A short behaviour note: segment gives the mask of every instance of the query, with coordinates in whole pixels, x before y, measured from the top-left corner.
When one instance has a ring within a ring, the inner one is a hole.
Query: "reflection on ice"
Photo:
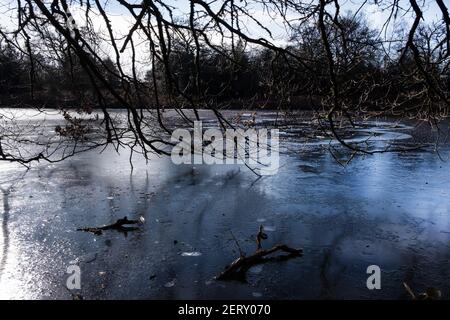
[[[36,164],[24,175],[21,166],[0,162],[1,214],[0,298],[35,298],[72,299],[65,287],[67,265],[78,260],[82,274],[82,296],[87,298],[312,298],[397,298],[406,295],[400,284],[406,279],[411,286],[423,285],[440,287],[444,296],[450,296],[449,289],[442,286],[449,276],[450,208],[448,197],[450,174],[449,167],[430,152],[418,151],[401,154],[386,153],[356,158],[343,169],[320,144],[327,142],[315,137],[306,149],[293,130],[282,143],[286,149],[281,158],[282,166],[277,175],[259,179],[245,167],[196,165],[175,166],[166,158],[156,158],[147,163],[136,160],[131,172],[126,151],[118,155],[112,150],[106,150],[104,154],[89,152],[54,165]],[[267,247],[279,243],[288,243],[306,250],[302,258],[279,264],[268,263],[259,269],[255,266],[249,273],[249,284],[223,283],[212,280],[238,252],[230,230],[244,251],[253,252],[255,245],[255,231],[261,223],[268,232]],[[105,233],[100,236],[75,231],[79,226],[96,226],[124,217],[146,220],[139,230],[125,237],[117,233]],[[386,121],[356,129],[354,139],[366,139],[370,133],[374,139],[407,139],[411,128]],[[365,287],[366,269],[369,264],[379,264],[383,273],[383,290],[369,293]]]

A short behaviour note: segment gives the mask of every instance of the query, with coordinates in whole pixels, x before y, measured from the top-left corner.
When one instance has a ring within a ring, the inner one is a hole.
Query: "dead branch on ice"
[[[233,261],[230,265],[226,266],[225,270],[216,277],[217,280],[236,280],[246,282],[246,272],[252,267],[256,265],[272,261],[284,261],[293,258],[303,256],[303,249],[295,249],[283,244],[279,244],[274,246],[269,249],[263,249],[261,244],[262,240],[268,239],[267,235],[263,231],[263,226],[260,226],[258,234],[256,236],[257,247],[255,252],[249,256],[246,256],[240,249],[240,257]],[[276,256],[268,257],[270,255],[276,252],[281,252],[288,253]]]

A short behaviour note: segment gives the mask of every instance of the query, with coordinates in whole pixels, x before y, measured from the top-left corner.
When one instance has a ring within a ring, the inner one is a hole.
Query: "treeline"
[[[85,71],[76,56],[70,54],[70,50],[61,50],[61,54],[48,57],[37,55],[31,58],[13,46],[0,46],[0,106],[21,107],[48,107],[52,108],[71,107],[95,108],[97,104],[94,85],[90,77]],[[118,87],[119,83],[118,79],[109,76],[109,72],[104,72],[104,76],[112,86]],[[116,70],[114,63],[108,58],[103,61],[111,70]]]
[[[327,26],[329,46],[325,47],[317,25],[304,25],[294,31],[284,49],[257,48],[246,44],[242,39],[220,46],[196,42],[192,37],[173,36],[163,59],[157,59],[143,78],[131,71],[123,70],[109,56],[99,61],[92,56],[92,61],[103,74],[104,82],[97,81],[88,73],[68,45],[63,42],[49,54],[31,56],[7,43],[0,43],[0,106],[22,106],[71,107],[89,109],[99,107],[98,91],[104,92],[102,103],[112,107],[120,107],[120,102],[107,93],[112,89],[135,96],[135,106],[151,108],[157,104],[169,107],[175,104],[188,107],[192,104],[201,107],[207,107],[211,104],[232,108],[276,108],[307,109],[329,103],[334,84],[330,79],[330,68],[327,55],[332,55],[335,83],[339,84],[340,100],[348,109],[369,110],[386,110],[395,105],[398,111],[414,109],[415,104],[423,106],[423,95],[433,103],[429,96],[431,90],[423,90],[431,85],[438,86],[442,92],[449,93],[450,77],[448,53],[431,49],[435,36],[445,31],[442,26],[422,26],[414,41],[423,63],[419,66],[412,51],[402,50],[403,42],[388,42],[380,40],[380,33],[372,28],[362,16],[356,17],[349,15],[341,19],[338,27]],[[429,76],[424,80],[418,68],[423,68]],[[400,30],[397,37],[403,37]]]

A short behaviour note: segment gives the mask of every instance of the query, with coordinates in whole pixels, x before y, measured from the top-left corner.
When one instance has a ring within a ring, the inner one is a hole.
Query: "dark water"
[[[310,144],[300,143],[294,136],[282,142],[281,166],[278,174],[259,179],[245,167],[218,165],[175,166],[166,158],[156,158],[148,163],[136,159],[132,173],[125,150],[119,155],[112,151],[84,153],[59,164],[37,164],[27,172],[13,164],[0,163],[1,211],[0,264],[0,298],[71,299],[71,293],[66,289],[67,267],[74,263],[81,267],[81,290],[75,292],[87,299],[147,299],[268,298],[321,299],[338,298],[389,299],[408,298],[401,282],[406,281],[415,290],[421,292],[428,286],[438,287],[445,298],[450,297],[449,279],[450,239],[450,178],[449,163],[441,161],[435,154],[427,150],[404,153],[386,153],[356,158],[345,168],[338,164],[318,140]],[[254,236],[260,224],[264,225],[269,238],[262,243],[266,247],[281,243],[305,249],[303,257],[283,262],[269,263],[250,269],[247,283],[215,281],[214,276],[239,255],[232,233],[247,254],[255,250]],[[78,231],[78,227],[99,226],[110,223],[124,216],[131,218],[145,217],[145,224],[137,231],[124,234],[111,230],[100,236]],[[381,290],[368,290],[366,286],[366,268],[373,263],[381,267]],[[386,139],[407,139],[407,127],[385,129],[386,124],[374,123],[369,128],[380,130]]]

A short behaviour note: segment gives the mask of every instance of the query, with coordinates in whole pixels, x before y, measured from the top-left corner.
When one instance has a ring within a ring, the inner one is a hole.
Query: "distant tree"
[[[4,48],[11,47],[18,52],[4,52],[2,92],[9,93],[28,81],[31,98],[37,107],[46,106],[45,91],[56,93],[61,99],[56,104],[65,105],[69,99],[71,106],[93,104],[102,110],[104,130],[100,145],[126,146],[146,156],[150,152],[166,154],[171,143],[164,134],[172,133],[161,112],[164,107],[174,108],[188,124],[199,117],[198,108],[207,108],[215,114],[223,130],[231,125],[220,111],[223,106],[241,105],[264,106],[267,101],[274,101],[277,109],[302,109],[307,103],[315,106],[321,129],[356,154],[383,152],[387,150],[368,150],[367,145],[346,143],[336,123],[346,121],[352,126],[355,115],[370,115],[372,110],[437,122],[449,113],[448,71],[450,46],[450,20],[447,3],[442,0],[434,1],[441,18],[437,21],[425,21],[425,5],[417,0],[397,1],[364,1],[358,4],[357,14],[342,11],[344,0],[286,1],[263,0],[208,2],[201,0],[185,0],[184,14],[160,0],[136,2],[118,0],[117,4],[134,21],[125,36],[118,33],[118,28],[108,16],[108,3],[96,0],[70,1],[25,0],[17,2],[17,22],[15,30],[0,29],[0,40]],[[283,25],[286,33],[292,36],[287,43],[277,42],[270,25],[256,13],[255,9],[277,25]],[[109,108],[113,105],[127,109],[127,128],[119,128],[110,115]],[[136,55],[138,48],[146,47],[150,70],[144,80],[140,75]],[[369,11],[375,9],[385,17],[380,30],[374,30],[360,13]],[[47,152],[32,157],[13,156],[3,147],[0,156],[3,160],[26,161],[51,158]],[[73,24],[68,14],[69,5],[76,4],[86,22],[81,28]],[[38,101],[35,90],[40,90],[45,98]],[[36,86],[36,79],[45,79],[48,83]],[[400,17],[409,17],[411,23],[402,23]],[[193,118],[184,113],[186,109],[192,110]],[[130,134],[134,139],[123,139],[125,133]],[[108,58],[103,48],[112,53]],[[156,115],[156,122],[147,121]],[[97,33],[100,24],[104,32]],[[18,76],[12,79],[5,74]],[[299,97],[308,100],[301,103]]]

